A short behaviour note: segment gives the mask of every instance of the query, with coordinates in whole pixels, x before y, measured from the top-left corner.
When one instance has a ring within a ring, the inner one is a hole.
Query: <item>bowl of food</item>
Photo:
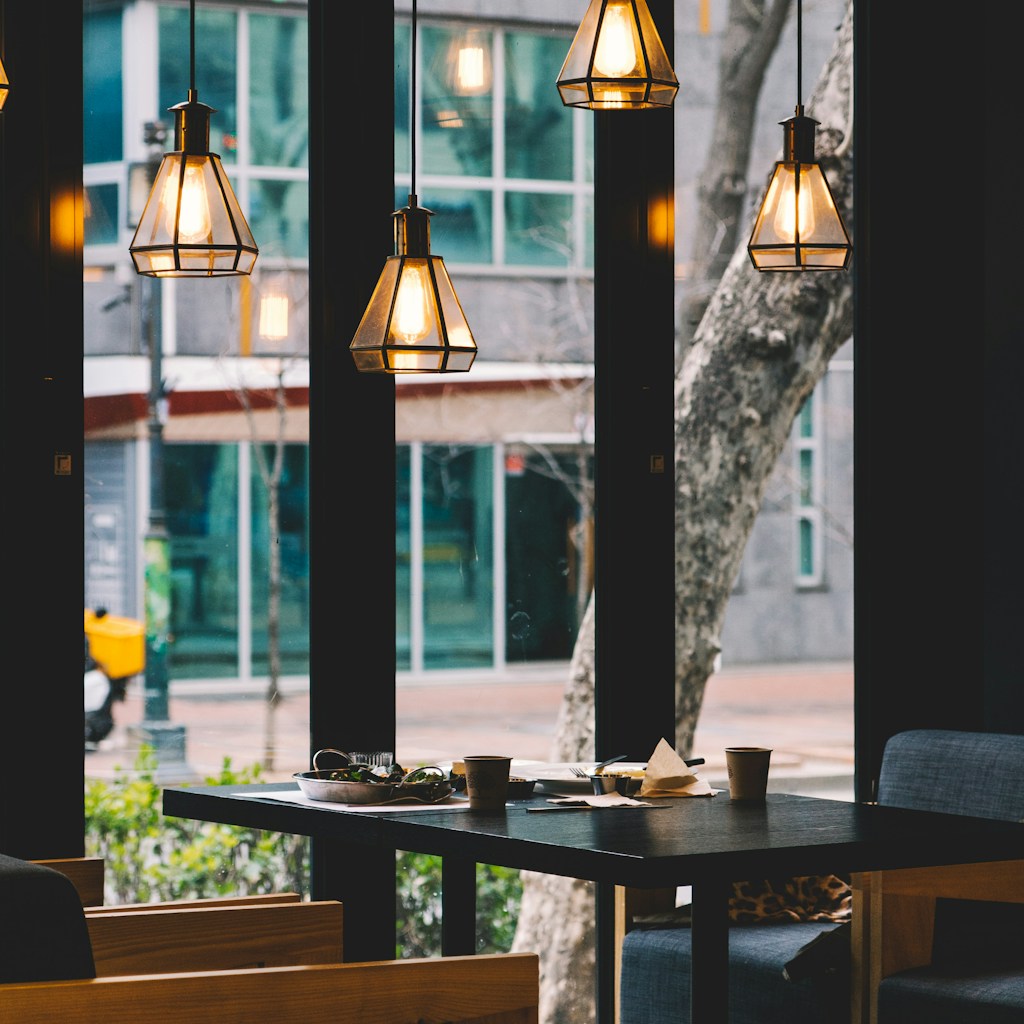
[[[645,775],[644,769],[637,769],[633,770],[605,771],[598,776],[593,777],[602,779],[602,786],[607,787],[611,781],[611,788],[603,788],[602,792],[614,792],[624,796],[633,797],[638,793],[643,783]]]
[[[295,773],[293,777],[303,794],[313,800],[350,804],[380,803],[393,797],[397,784],[356,767],[343,768]]]
[[[527,799],[532,796],[536,785],[536,780],[517,776],[510,776],[508,781],[507,796],[507,800],[522,800]]]

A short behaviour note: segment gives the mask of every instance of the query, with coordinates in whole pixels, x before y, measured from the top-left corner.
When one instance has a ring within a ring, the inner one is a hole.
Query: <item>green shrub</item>
[[[112,781],[88,780],[85,792],[85,835],[86,855],[104,857],[106,902],[112,904],[138,903],[287,891],[309,895],[309,838],[182,818],[164,817],[160,806],[161,786],[155,779],[156,763],[152,751],[143,749],[132,773],[121,773]],[[441,955],[441,858],[399,851],[396,861],[397,957]],[[512,946],[521,896],[519,871],[480,864],[477,870],[477,952],[507,952]],[[259,764],[237,772],[226,757],[220,775],[203,780],[206,785],[241,785],[263,781]]]

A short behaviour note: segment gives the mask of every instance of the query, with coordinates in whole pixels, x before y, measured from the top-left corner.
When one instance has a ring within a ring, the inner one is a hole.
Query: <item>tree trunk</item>
[[[676,748],[683,757],[689,755],[706,685],[718,653],[726,606],[765,489],[799,409],[826,371],[830,358],[852,334],[852,279],[845,273],[758,273],[749,261],[745,236],[730,260],[682,360],[676,379],[675,469],[676,477]],[[541,1022],[563,1024],[594,1019],[594,910],[591,885],[573,880],[524,873],[522,907],[513,948],[541,953]],[[815,151],[848,226],[853,161],[848,141],[852,58],[852,3],[806,113],[819,121]],[[593,596],[577,642],[555,740],[554,760],[582,759],[593,755]]]

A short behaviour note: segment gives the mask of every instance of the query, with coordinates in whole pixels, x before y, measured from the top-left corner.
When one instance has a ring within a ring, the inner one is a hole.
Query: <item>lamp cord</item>
[[[190,93],[195,93],[195,0],[190,0]]]
[[[802,0],[797,0],[797,91],[798,97],[797,102],[798,108],[802,107]]]
[[[417,68],[417,0],[412,0],[411,70],[410,133],[411,179],[411,195],[416,197],[416,132],[417,110],[416,106],[417,98],[416,80]]]

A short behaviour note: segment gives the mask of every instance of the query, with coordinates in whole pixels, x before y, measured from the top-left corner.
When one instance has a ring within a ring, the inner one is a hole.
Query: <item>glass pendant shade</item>
[[[189,101],[171,108],[175,115],[175,151],[164,156],[129,250],[139,275],[166,277],[246,275],[252,271],[259,251],[218,155],[209,151],[209,122],[213,109],[197,101],[194,90],[189,90]]]
[[[358,371],[395,374],[469,371],[477,354],[477,346],[441,257],[429,252],[429,210],[418,207],[415,194],[409,196],[409,205],[395,212],[395,255],[388,257],[350,346]]]
[[[785,131],[783,159],[777,163],[756,219],[748,245],[748,254],[758,271],[846,270],[853,250],[846,229],[820,165],[814,160],[814,133],[817,122],[802,115],[802,108],[798,106],[796,116],[782,123]]]
[[[557,80],[557,87],[565,106],[602,110],[671,107],[678,90],[678,82],[645,0],[592,0],[576,34]]]
[[[2,61],[0,61],[0,110],[2,110],[6,101],[9,91],[9,80],[3,65]]]

